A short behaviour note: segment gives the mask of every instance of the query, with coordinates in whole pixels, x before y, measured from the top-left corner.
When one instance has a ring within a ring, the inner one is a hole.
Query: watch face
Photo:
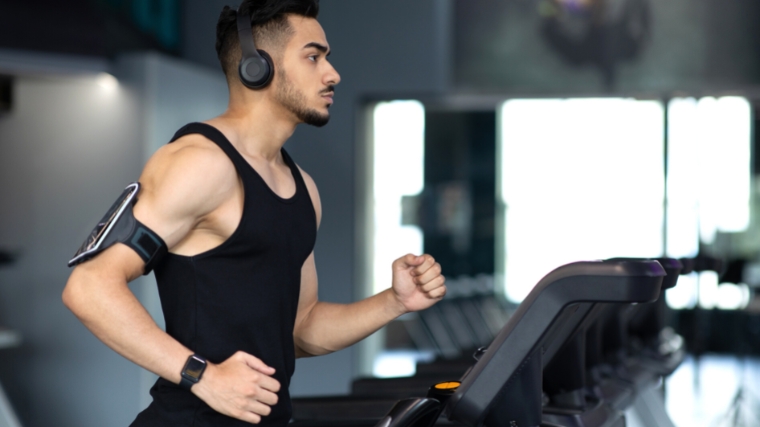
[[[206,362],[199,358],[195,356],[191,356],[188,360],[182,373],[182,376],[188,379],[193,380],[196,382],[199,380],[206,366]]]

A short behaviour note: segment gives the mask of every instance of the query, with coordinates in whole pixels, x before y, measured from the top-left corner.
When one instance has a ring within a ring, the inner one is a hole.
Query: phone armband
[[[162,238],[134,217],[133,210],[140,188],[140,184],[136,182],[128,185],[124,191],[114,203],[96,226],[68,264],[69,268],[94,257],[101,252],[116,243],[122,243],[134,250],[145,262],[144,274],[148,274],[167,253],[168,249]]]

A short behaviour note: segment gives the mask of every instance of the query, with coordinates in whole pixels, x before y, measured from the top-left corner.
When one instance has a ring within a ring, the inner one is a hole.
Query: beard
[[[317,127],[321,127],[325,125],[329,122],[330,117],[329,113],[323,114],[316,110],[306,107],[306,96],[300,91],[295,86],[288,78],[282,67],[278,67],[277,74],[279,82],[275,91],[275,97],[285,108],[291,112],[303,123]],[[324,92],[329,92],[333,88],[329,88]]]

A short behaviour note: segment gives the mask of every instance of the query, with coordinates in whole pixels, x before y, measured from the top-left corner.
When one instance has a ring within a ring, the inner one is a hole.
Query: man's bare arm
[[[70,276],[63,294],[63,301],[92,332],[107,345],[128,359],[177,384],[180,372],[174,364],[193,353],[164,333],[155,323],[127,286],[127,282],[139,277],[142,273],[144,262],[133,250],[124,245],[117,244],[103,252],[91,260],[76,267]],[[133,345],[138,342],[150,343],[149,346]]]
[[[63,294],[63,302],[101,340],[124,357],[174,383],[179,383],[181,370],[187,358],[194,351],[185,347],[159,328],[128,287],[128,282],[142,274],[144,264],[139,256],[125,245],[117,244],[90,260],[77,266],[71,274]],[[179,141],[158,151],[148,163],[140,179],[143,187],[134,209],[135,217],[162,237],[170,249],[183,242],[190,232],[218,208],[235,189],[238,181],[234,168],[224,154],[209,142],[187,137],[186,141]],[[276,403],[279,383],[270,376],[275,372],[253,356],[241,353],[218,365],[209,364],[202,380],[191,390],[218,411],[252,423],[257,422],[271,411],[270,406]]]
[[[408,276],[408,283],[403,286],[410,290],[407,295],[412,296],[404,300],[393,287],[373,296],[351,304],[335,304],[318,301],[317,296],[316,271],[312,254],[303,268],[301,298],[294,336],[298,357],[324,355],[347,347],[365,338],[402,314],[427,308],[444,297],[446,290],[443,277],[440,273],[440,267],[430,255],[416,256],[410,254],[396,260],[393,264],[394,274],[399,282],[399,276]]]
[[[425,309],[443,298],[446,292],[440,265],[429,255],[417,256],[409,254],[393,262],[393,282],[391,288],[366,299],[350,304],[335,304],[318,301],[318,281],[313,252],[302,266],[301,290],[294,334],[297,357],[303,357],[321,355],[336,351],[351,345],[370,335],[397,317],[407,312]],[[321,223],[321,204],[316,186],[308,174],[303,173],[317,216],[317,221]]]

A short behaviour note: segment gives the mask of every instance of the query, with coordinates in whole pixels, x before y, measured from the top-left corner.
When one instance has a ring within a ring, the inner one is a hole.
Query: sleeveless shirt
[[[260,426],[285,426],[290,419],[291,409],[288,388],[295,366],[295,353],[293,335],[300,288],[301,268],[313,249],[317,232],[316,215],[308,191],[298,168],[283,148],[281,153],[296,183],[296,194],[287,200],[278,196],[221,132],[206,123],[191,123],[180,129],[173,138],[172,142],[185,135],[200,134],[217,144],[232,161],[242,182],[244,193],[243,213],[238,227],[229,238],[218,247],[194,256],[182,256],[169,253],[155,269],[167,333],[191,350],[214,363],[221,363],[238,351],[252,354],[276,370],[274,377],[281,385],[278,400],[270,415],[263,417]],[[216,412],[192,393],[160,377],[150,391],[154,401],[134,420],[133,427],[204,427],[251,426]]]

